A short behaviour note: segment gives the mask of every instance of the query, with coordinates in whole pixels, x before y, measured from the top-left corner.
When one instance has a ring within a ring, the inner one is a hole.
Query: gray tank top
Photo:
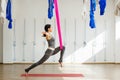
[[[48,44],[48,47],[55,48],[55,41],[54,37],[53,38],[52,36],[50,40],[47,40]]]

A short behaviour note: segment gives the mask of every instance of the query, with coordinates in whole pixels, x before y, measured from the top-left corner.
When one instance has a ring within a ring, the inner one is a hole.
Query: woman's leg
[[[61,51],[59,61],[61,63],[62,62],[65,49],[64,45],[62,51],[60,48],[60,47],[55,48],[55,49],[52,55],[54,55],[58,53],[60,51]]]
[[[47,49],[44,56],[37,62],[33,64],[29,67],[26,69],[25,68],[25,72],[27,72],[27,74],[30,70],[43,63],[53,54],[53,51],[49,49]]]
[[[63,57],[65,49],[64,45],[62,50],[61,50],[59,62],[61,63],[63,61]]]

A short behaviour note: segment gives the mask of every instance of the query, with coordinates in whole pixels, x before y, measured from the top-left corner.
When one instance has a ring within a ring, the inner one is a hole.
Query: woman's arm
[[[51,35],[50,34],[46,32],[42,32],[43,36],[46,37],[47,40],[50,40],[51,39]]]

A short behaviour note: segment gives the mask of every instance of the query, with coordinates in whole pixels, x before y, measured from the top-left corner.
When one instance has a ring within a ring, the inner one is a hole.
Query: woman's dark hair
[[[50,24],[46,24],[44,28],[45,31],[48,32],[48,29],[52,26]],[[43,37],[46,37],[46,34],[43,34]]]
[[[48,29],[52,26],[50,24],[46,24],[44,28],[45,31],[48,32]]]

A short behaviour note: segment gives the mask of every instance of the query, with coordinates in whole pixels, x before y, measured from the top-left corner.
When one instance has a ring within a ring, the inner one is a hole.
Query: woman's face
[[[52,28],[51,26],[48,30],[48,32],[52,32]]]

